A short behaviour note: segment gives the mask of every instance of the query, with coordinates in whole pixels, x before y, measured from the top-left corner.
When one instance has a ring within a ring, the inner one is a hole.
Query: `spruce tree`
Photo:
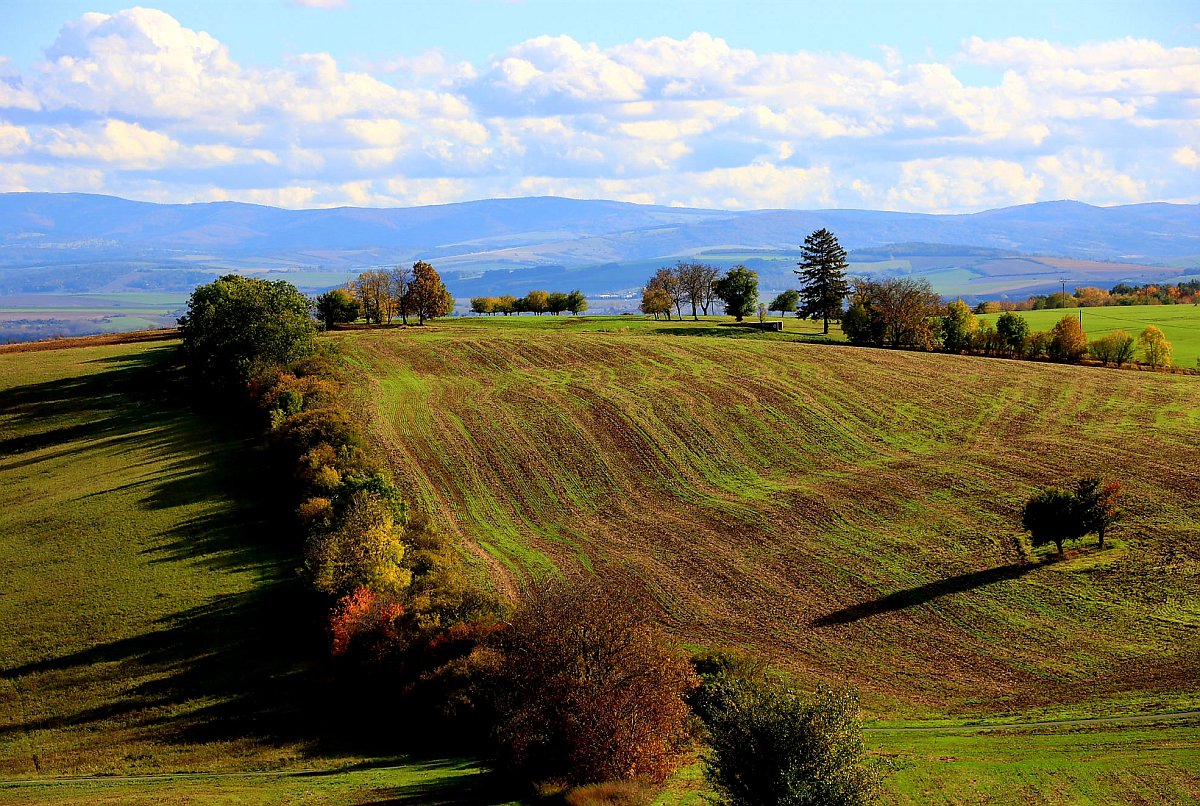
[[[845,274],[847,268],[846,253],[832,233],[825,229],[820,229],[805,238],[799,265],[802,269],[794,271],[802,279],[800,315],[810,318],[822,318],[824,323],[824,333],[829,333],[829,320],[840,318],[843,302],[849,292],[849,287]]]

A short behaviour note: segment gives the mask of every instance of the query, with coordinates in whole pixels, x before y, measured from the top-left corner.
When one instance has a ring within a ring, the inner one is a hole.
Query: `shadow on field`
[[[404,760],[405,775],[422,774],[434,779],[390,787],[379,787],[372,792],[373,799],[360,802],[376,806],[385,804],[421,806],[498,806],[520,800],[521,793],[495,773],[481,773],[471,764],[453,760],[415,762]],[[347,768],[300,774],[296,777],[315,778],[343,774]],[[350,769],[367,769],[386,765],[355,765]]]
[[[298,579],[299,547],[280,525],[263,458],[248,438],[232,432],[216,413],[198,414],[190,409],[173,347],[167,346],[101,360],[111,367],[90,375],[0,389],[0,419],[5,428],[0,444],[0,470],[28,466],[54,458],[77,457],[80,463],[118,461],[131,481],[90,494],[135,489],[139,505],[128,514],[213,502],[198,515],[147,542],[142,550],[153,562],[252,572],[258,580],[249,591],[208,597],[203,604],[163,616],[142,634],[95,644],[75,652],[23,662],[0,658],[0,679],[31,692],[45,691],[52,712],[0,723],[0,738],[72,726],[94,731],[101,741],[112,729],[133,729],[156,742],[184,744],[220,741],[294,745],[305,753],[321,753],[329,746],[356,747],[358,742],[324,729],[337,718],[320,665],[325,653],[322,610]],[[139,477],[132,456],[166,459]],[[88,601],[63,601],[61,608],[89,607]]]
[[[1037,569],[1038,563],[1015,563],[1009,565],[963,574],[889,594],[880,598],[848,607],[817,618],[810,622],[812,626],[819,627],[848,624],[870,617],[922,605],[945,595],[970,591],[999,582],[1019,578]]]

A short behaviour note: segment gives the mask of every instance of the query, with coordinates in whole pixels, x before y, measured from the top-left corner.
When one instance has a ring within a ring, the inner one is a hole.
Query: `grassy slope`
[[[1120,328],[1136,339],[1144,327],[1152,324],[1160,328],[1173,347],[1173,364],[1181,367],[1194,368],[1200,358],[1200,309],[1192,305],[1152,306],[1116,306],[1063,310],[1062,309],[1019,312],[1029,323],[1031,331],[1050,330],[1065,314],[1077,315],[1082,310],[1083,325],[1089,339],[1096,339]],[[995,322],[1000,314],[988,314],[978,318]]]
[[[422,799],[470,787],[475,767],[443,763],[340,773],[349,764],[395,762],[324,741],[312,708],[311,659],[320,655],[320,633],[304,620],[304,602],[292,569],[296,563],[252,505],[261,480],[259,465],[245,444],[177,404],[170,367],[172,344],[93,347],[0,355],[0,621],[0,782],[2,802],[241,802],[252,796],[260,801],[356,802],[394,796]],[[324,775],[122,782],[62,782],[58,776],[296,769],[327,770]]]
[[[363,369],[376,432],[415,500],[481,546],[516,576],[553,566],[594,568],[654,592],[676,634],[693,645],[748,646],[810,679],[848,679],[864,687],[880,717],[975,713],[1133,711],[1197,705],[1200,550],[1192,538],[1200,526],[1195,500],[1200,462],[1200,390],[1194,379],[985,359],[794,344],[766,339],[669,338],[640,330],[608,333],[501,323],[341,335]],[[1019,505],[1035,488],[1092,471],[1126,484],[1129,519],[1107,552],[1080,550],[1061,562],[1032,562],[1015,524]]]
[[[1200,708],[1200,624],[1197,477],[1200,395],[1194,379],[1062,366],[788,343],[772,337],[725,338],[711,323],[659,325],[595,319],[588,322],[461,322],[417,330],[340,335],[363,372],[364,407],[374,415],[374,431],[414,498],[491,554],[494,571],[518,578],[553,567],[597,569],[619,584],[648,587],[659,598],[668,624],[688,645],[745,646],[808,679],[849,680],[862,688],[876,725],[939,715],[1031,720]],[[867,746],[897,763],[884,800],[896,803],[1006,803],[1193,802],[1200,796],[1200,719],[1191,717],[1161,726],[1087,726],[963,732],[959,729],[871,733]],[[1019,504],[1033,489],[1080,472],[1099,472],[1126,484],[1129,518],[1105,552],[1077,548],[1062,562],[1029,553],[1014,525]],[[697,766],[675,778],[658,805],[705,803]]]

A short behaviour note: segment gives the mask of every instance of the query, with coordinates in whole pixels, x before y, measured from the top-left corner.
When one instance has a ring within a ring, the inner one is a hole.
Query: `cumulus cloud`
[[[287,206],[417,204],[544,192],[718,208],[880,206],[917,211],[959,211],[1066,196],[1103,204],[1164,198],[1200,201],[1194,181],[1200,132],[1200,50],[1133,38],[1074,46],[1032,39],[967,39],[951,60],[910,62],[886,48],[878,59],[815,52],[763,53],[736,47],[708,33],[641,39],[605,47],[564,36],[541,36],[520,42],[480,64],[452,63],[436,49],[347,67],[326,53],[299,54],[271,69],[239,64],[220,41],[155,9],[133,8],[112,14],[88,13],[66,23],[37,66],[21,72],[0,58],[0,190],[59,189],[73,177],[81,188],[170,200],[233,198]],[[978,66],[998,73],[995,81],[967,80]],[[312,0],[292,4],[327,7],[340,4]]]

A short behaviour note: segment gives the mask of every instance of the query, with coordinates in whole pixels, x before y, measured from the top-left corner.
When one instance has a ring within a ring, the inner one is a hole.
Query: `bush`
[[[1146,362],[1153,369],[1170,366],[1171,362],[1171,345],[1160,329],[1150,324],[1143,330],[1138,339],[1138,344],[1141,349]]]
[[[1117,330],[1089,343],[1088,352],[1092,357],[1106,365],[1121,366],[1133,359],[1134,351],[1134,338],[1122,330]]]
[[[342,595],[363,587],[382,593],[397,594],[404,591],[411,579],[411,572],[402,566],[405,548],[400,538],[395,507],[378,495],[366,492],[356,492],[350,498],[331,530],[315,534],[309,538],[305,547],[305,566],[314,589],[328,594]]]
[[[710,750],[705,766],[705,776],[716,793],[716,802],[728,806],[791,806],[827,804],[865,804],[875,802],[883,779],[876,767],[866,763],[857,695],[853,691],[820,687],[812,699],[804,699],[777,681],[723,673],[706,682],[701,714],[709,734]]]
[[[687,661],[671,653],[650,617],[631,602],[594,582],[573,588],[560,584],[547,585],[523,602],[494,644],[499,660],[494,686],[502,764],[530,781],[559,780],[576,785],[639,777],[661,783],[677,766],[688,737],[689,710],[682,697],[698,682]]]

